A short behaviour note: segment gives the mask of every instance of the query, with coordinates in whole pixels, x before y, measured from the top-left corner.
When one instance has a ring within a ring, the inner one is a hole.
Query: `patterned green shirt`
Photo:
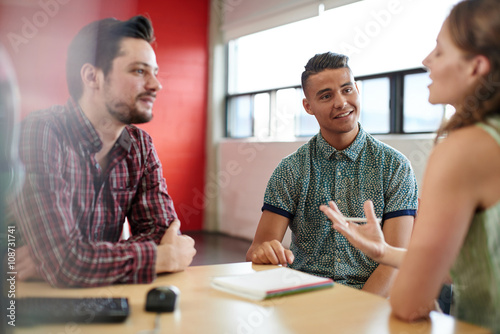
[[[295,152],[282,160],[271,176],[266,190],[263,209],[282,215],[290,219],[289,227],[292,232],[291,250],[296,258],[290,267],[324,277],[329,277],[340,283],[360,289],[378,265],[355,248],[340,234],[333,229],[328,219],[319,209],[320,205],[334,199],[343,214],[350,217],[364,217],[363,204],[368,199],[373,201],[376,214],[384,220],[400,216],[415,215],[418,201],[417,183],[409,161],[399,152],[369,135],[360,126],[360,130],[354,142],[346,149],[339,151],[328,144],[319,133]]]

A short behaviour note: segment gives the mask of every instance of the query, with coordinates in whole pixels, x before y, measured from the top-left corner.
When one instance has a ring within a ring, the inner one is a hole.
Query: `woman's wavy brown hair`
[[[476,87],[464,100],[463,104],[447,122],[442,125],[438,132],[438,137],[456,129],[484,121],[492,115],[500,115],[500,0],[465,0],[455,5],[449,15],[447,22],[453,41],[457,47],[463,51],[467,57],[471,58],[477,55],[482,55],[488,58],[491,68],[489,73],[480,79]]]

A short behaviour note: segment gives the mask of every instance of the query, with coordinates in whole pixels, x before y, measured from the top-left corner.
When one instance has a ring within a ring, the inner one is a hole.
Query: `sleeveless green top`
[[[458,319],[491,329],[496,334],[500,334],[500,201],[488,209],[475,214],[462,248],[451,271],[455,299],[454,314]],[[500,117],[489,118],[489,124],[481,123],[476,125],[488,132],[500,145]]]

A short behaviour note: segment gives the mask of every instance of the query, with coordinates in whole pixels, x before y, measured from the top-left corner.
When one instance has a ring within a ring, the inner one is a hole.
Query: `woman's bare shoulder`
[[[498,190],[500,186],[500,146],[490,134],[480,127],[474,126],[469,126],[452,132],[449,136],[440,143],[436,145],[435,149],[429,158],[428,167],[429,174],[433,174],[433,182],[448,185],[452,185],[451,189],[466,191],[473,196],[475,196],[480,207],[487,207],[492,202],[498,200]]]
[[[469,126],[453,131],[447,137],[436,145],[435,150],[441,155],[445,155],[449,158],[453,158],[469,160],[473,157],[477,159],[486,158],[488,157],[496,152],[500,152],[500,146],[486,131],[479,127],[475,126]],[[469,161],[472,162],[482,162],[480,161]]]

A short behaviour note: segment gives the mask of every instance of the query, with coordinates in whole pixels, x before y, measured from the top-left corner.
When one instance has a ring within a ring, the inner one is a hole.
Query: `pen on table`
[[[358,224],[362,224],[367,222],[367,218],[360,218],[348,217],[344,217],[344,218],[346,221]],[[381,222],[381,218],[376,218],[377,223],[379,223]]]

